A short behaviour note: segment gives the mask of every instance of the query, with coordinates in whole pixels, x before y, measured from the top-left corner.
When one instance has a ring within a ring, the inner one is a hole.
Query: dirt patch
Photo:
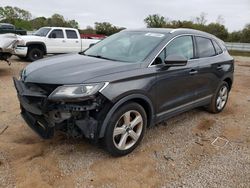
[[[215,120],[209,119],[205,119],[203,120],[198,124],[197,129],[197,130],[204,131],[210,130],[215,123]]]

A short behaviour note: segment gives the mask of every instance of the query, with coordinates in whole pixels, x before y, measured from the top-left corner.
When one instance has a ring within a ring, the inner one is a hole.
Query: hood
[[[20,37],[20,38],[26,42],[33,41],[44,41],[45,39],[45,37],[43,37],[32,35],[23,35],[18,37]]]
[[[25,82],[37,83],[50,84],[76,84],[83,83],[88,80],[102,76],[125,71],[133,70],[140,67],[140,63],[128,63],[116,61],[112,61],[98,58],[90,57],[78,54],[68,54],[64,55],[57,56],[37,61],[32,63],[25,68],[22,76]],[[110,81],[108,80],[102,80],[105,81]]]

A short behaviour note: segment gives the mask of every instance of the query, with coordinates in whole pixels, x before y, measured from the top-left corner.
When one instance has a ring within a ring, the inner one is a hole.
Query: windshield
[[[91,56],[101,58],[127,62],[138,62],[144,60],[155,47],[165,38],[165,34],[145,32],[131,32],[125,31],[113,35],[103,40],[84,52],[83,54],[89,56]]]
[[[42,27],[44,28],[41,28],[34,33],[34,35],[39,36],[45,37],[51,29],[52,28],[48,28]]]

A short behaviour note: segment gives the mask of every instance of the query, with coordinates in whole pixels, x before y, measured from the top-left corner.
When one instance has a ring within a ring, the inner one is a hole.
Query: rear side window
[[[72,30],[66,30],[66,34],[68,39],[77,39],[78,37],[76,31]]]
[[[207,38],[201,37],[196,37],[197,47],[198,56],[201,58],[206,57],[210,57],[216,55],[216,53],[213,45],[211,40]]]
[[[186,57],[188,59],[192,59],[194,56],[193,48],[193,44],[192,37],[190,36],[182,36],[175,39],[171,42],[170,43],[166,48],[166,56],[171,55],[180,55]]]
[[[221,48],[217,43],[218,42],[213,41],[214,47],[216,51],[216,54],[221,54],[223,52]]]
[[[54,29],[50,34],[50,36],[55,35],[55,38],[64,38],[63,31],[60,29]]]

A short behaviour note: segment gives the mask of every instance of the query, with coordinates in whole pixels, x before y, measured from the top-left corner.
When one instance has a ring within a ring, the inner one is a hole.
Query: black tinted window
[[[214,47],[211,40],[206,38],[200,37],[196,37],[197,45],[198,56],[201,58],[204,57],[210,57],[216,55]]]
[[[14,30],[15,28],[13,25],[9,24],[0,24],[0,29],[7,30]]]
[[[170,43],[166,48],[166,56],[171,55],[180,55],[186,57],[188,59],[192,59],[194,55],[193,54],[193,46],[192,37],[190,36],[183,36],[175,39],[171,42]]]
[[[222,53],[222,49],[220,47],[217,43],[218,42],[213,41],[214,46],[217,54],[221,54]]]
[[[78,38],[77,35],[76,31],[72,30],[66,30],[66,32],[67,38],[72,39],[77,39]]]
[[[55,34],[56,37],[54,38],[64,38],[63,31],[60,29],[55,29],[51,32],[50,36],[51,36]]]

